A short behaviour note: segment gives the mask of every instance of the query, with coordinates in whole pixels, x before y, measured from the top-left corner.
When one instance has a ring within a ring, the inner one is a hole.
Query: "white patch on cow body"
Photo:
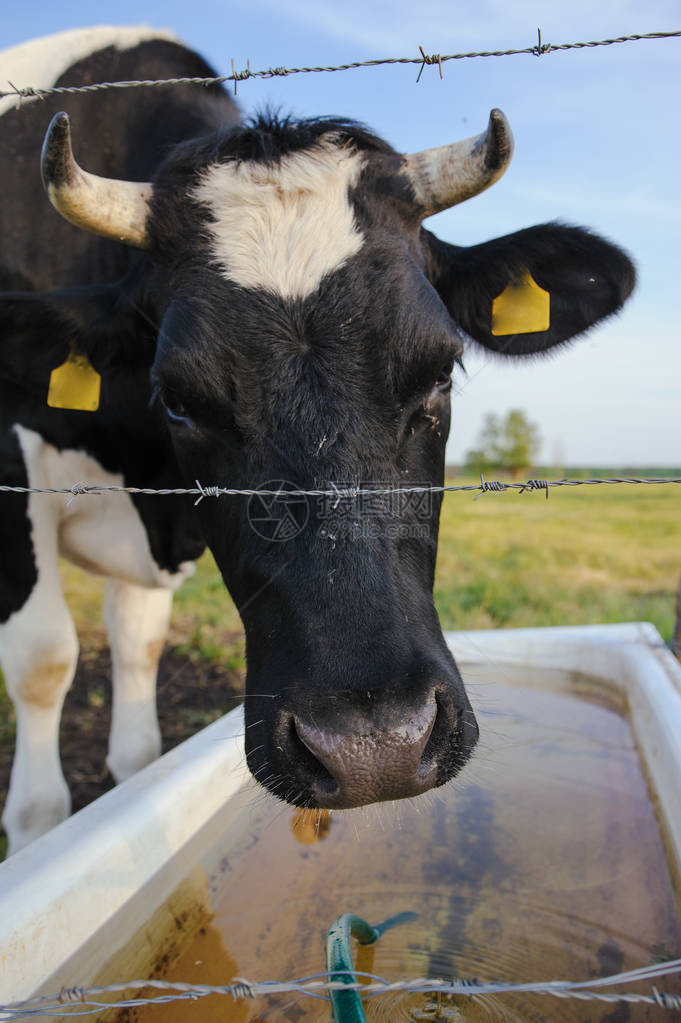
[[[128,27],[114,26],[99,26],[89,28],[69,30],[25,42],[0,52],[0,85],[3,91],[9,83],[16,87],[50,88],[69,67],[99,50],[112,46],[120,50],[130,49],[142,42],[154,39],[179,42],[178,37],[169,31],[153,29],[147,26]],[[0,99],[0,115],[17,106],[17,97],[10,96]]]
[[[160,587],[175,590],[194,570],[193,562],[182,563],[178,572],[172,573],[160,568],[152,556],[146,531],[130,496],[123,492],[73,497],[69,495],[40,495],[39,503],[31,502],[31,518],[35,529],[35,516],[43,513],[51,499],[56,503],[59,553],[70,561],[91,572],[118,579],[141,587]],[[71,488],[74,483],[83,482],[120,486],[125,485],[122,475],[106,471],[94,458],[82,451],[58,450],[33,431],[17,425],[15,431],[19,440],[31,486],[55,488]]]
[[[211,247],[213,258],[226,278],[243,287],[265,290],[285,299],[305,298],[315,291],[324,277],[340,268],[361,249],[364,239],[355,222],[349,191],[357,183],[364,161],[361,154],[335,144],[327,136],[311,149],[286,155],[277,163],[268,164],[250,161],[215,164],[206,169],[191,196],[209,209],[211,217]]]

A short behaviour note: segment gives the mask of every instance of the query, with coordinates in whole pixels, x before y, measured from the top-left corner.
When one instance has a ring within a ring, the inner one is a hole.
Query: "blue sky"
[[[482,131],[491,107],[500,106],[509,117],[517,143],[513,164],[503,179],[483,195],[429,220],[427,226],[449,241],[468,245],[552,219],[591,227],[629,250],[639,268],[639,289],[622,314],[555,358],[512,365],[471,356],[456,399],[449,460],[456,463],[473,443],[485,412],[521,407],[539,424],[544,441],[543,459],[590,465],[681,465],[681,342],[679,329],[681,290],[679,171],[681,152],[678,111],[681,107],[681,38],[638,42],[587,50],[459,61],[445,64],[443,81],[435,68],[426,68],[418,86],[413,65],[243,82],[237,96],[245,113],[270,102],[300,115],[341,114],[361,119],[403,152],[438,145]],[[190,3],[119,0],[115,6],[94,0],[66,0],[58,5],[41,1],[10,7],[3,16],[4,46],[67,28],[106,23],[143,24],[172,29],[223,72],[235,67],[303,66],[415,54],[420,43],[429,54],[533,46],[540,25],[544,42],[562,43],[681,28],[679,0],[652,0],[645,5],[624,0],[538,2],[534,0],[419,0],[249,0],[194,0]]]

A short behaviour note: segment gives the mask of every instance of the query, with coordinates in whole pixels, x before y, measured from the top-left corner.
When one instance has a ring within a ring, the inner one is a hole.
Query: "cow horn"
[[[405,170],[413,188],[416,204],[424,218],[460,203],[480,193],[496,181],[505,172],[513,153],[513,139],[510,127],[503,113],[497,109],[493,109],[490,114],[488,126],[484,133],[452,144],[407,155],[405,159]]]
[[[140,183],[104,178],[86,172],[75,161],[72,150],[69,116],[62,111],[51,120],[42,149],[41,164],[43,184],[53,205],[63,217],[78,227],[95,234],[144,249],[149,247],[150,243],[146,229],[148,209],[153,190],[151,183]]]

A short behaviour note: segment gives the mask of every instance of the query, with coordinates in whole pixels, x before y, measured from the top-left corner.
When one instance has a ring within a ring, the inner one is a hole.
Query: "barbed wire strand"
[[[0,493],[67,495],[73,497],[111,493],[125,493],[131,495],[170,496],[196,496],[198,505],[205,497],[239,496],[250,497],[271,497],[283,499],[307,497],[356,500],[366,497],[433,493],[440,494],[455,492],[478,492],[478,497],[488,493],[500,493],[511,490],[523,492],[543,491],[548,499],[548,489],[565,486],[586,486],[623,484],[636,485],[652,485],[681,484],[681,477],[622,477],[548,480],[544,479],[529,479],[523,482],[485,481],[481,473],[480,483],[433,486],[417,485],[405,487],[366,487],[330,484],[328,488],[310,489],[229,488],[216,485],[203,485],[197,479],[195,487],[163,488],[159,489],[111,484],[92,484],[78,482],[69,487],[60,488],[0,485]]]
[[[635,981],[655,979],[675,973],[681,968],[681,958],[610,976],[582,982],[558,981],[525,983],[481,982],[476,979],[455,979],[450,981],[421,978],[391,982],[373,974],[359,971],[334,971],[334,978],[345,972],[348,981],[330,980],[330,974],[324,973],[301,978],[287,982],[252,982],[242,978],[234,978],[230,984],[220,986],[156,980],[136,980],[100,986],[63,988],[58,995],[40,996],[0,1007],[0,1020],[7,1021],[32,1018],[57,1012],[61,1015],[89,1015],[102,1009],[123,1008],[181,1000],[194,1000],[212,995],[231,996],[234,1000],[279,994],[298,994],[319,997],[321,992],[336,990],[359,990],[364,998],[395,993],[461,995],[469,997],[482,994],[527,993],[588,1001],[642,1003],[670,1009],[681,1009],[681,996],[661,992],[654,986],[651,994],[620,992],[606,992],[594,989]],[[147,988],[168,993],[148,998],[134,998],[113,1002],[96,1000],[101,995]]]
[[[536,44],[522,48],[447,54],[426,54],[421,46],[419,56],[379,58],[330,66],[288,67],[272,67],[261,70],[251,70],[249,60],[245,69],[237,71],[232,60],[232,74],[209,77],[184,77],[155,80],[139,80],[93,83],[89,85],[42,88],[28,86],[19,87],[8,81],[9,90],[0,91],[0,98],[15,97],[20,100],[37,100],[52,96],[96,92],[104,90],[181,85],[186,84],[208,86],[233,82],[236,89],[237,83],[252,79],[265,79],[312,73],[328,73],[394,65],[420,65],[417,83],[426,66],[436,65],[442,78],[442,64],[452,61],[475,58],[498,57],[527,54],[539,57],[553,52],[593,48],[643,40],[656,40],[681,37],[681,30],[636,34],[601,40],[555,44],[542,42],[541,29],[537,29],[538,39]]]

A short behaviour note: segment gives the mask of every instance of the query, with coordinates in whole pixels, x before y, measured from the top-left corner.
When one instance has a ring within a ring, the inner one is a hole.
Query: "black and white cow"
[[[222,89],[172,86],[162,89],[111,91],[14,106],[5,101],[0,138],[3,184],[0,233],[0,365],[2,482],[64,488],[81,481],[161,487],[213,482],[244,490],[283,478],[301,490],[341,483],[442,484],[451,374],[467,340],[510,357],[538,354],[579,334],[619,308],[633,287],[634,269],[620,250],[584,230],[548,224],[465,249],[440,241],[421,226],[425,217],[477,194],[501,176],[511,156],[511,131],[497,110],[480,137],[405,157],[355,123],[338,120],[289,121],[268,116],[243,125]],[[69,814],[69,796],[58,757],[58,717],[77,659],[76,635],[60,589],[58,555],[109,577],[105,611],[113,655],[114,704],[108,763],[116,779],[123,779],[159,754],[159,734],[153,696],[158,656],[166,633],[172,596],[206,541],[241,612],[247,636],[246,756],[254,776],[279,797],[301,806],[346,807],[416,794],[448,781],[468,759],[478,728],[431,601],[440,503],[433,501],[425,532],[409,505],[396,532],[389,507],[373,509],[373,530],[338,534],[327,528],[323,510],[310,501],[306,526],[282,544],[251,528],[244,498],[204,499],[195,511],[190,498],[3,495],[0,654],[17,715],[17,749],[3,822],[15,850]],[[172,38],[142,30],[99,29],[65,34],[10,50],[1,57],[0,78],[32,85],[211,74],[204,62]],[[52,373],[73,350],[102,376],[98,411],[55,408],[45,403]],[[45,143],[42,175],[56,214],[42,193],[37,160],[45,126],[64,105],[73,124],[74,161],[68,116],[56,116]],[[543,311],[525,314],[528,293],[545,295]]]

